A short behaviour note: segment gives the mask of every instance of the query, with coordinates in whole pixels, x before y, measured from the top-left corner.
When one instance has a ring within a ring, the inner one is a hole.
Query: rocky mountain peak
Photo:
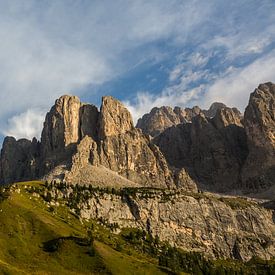
[[[202,110],[199,106],[195,106],[191,108],[187,108],[183,109],[183,108],[176,106],[173,110],[170,106],[155,107],[148,113],[138,120],[136,127],[142,129],[143,132],[152,136],[153,137],[157,136],[171,126],[175,126],[181,123],[191,123],[192,119],[198,115],[203,114],[206,118],[211,118],[215,117],[216,113],[222,109],[227,108],[227,116],[232,110],[232,116],[240,117],[241,113],[235,108],[228,108],[224,103],[214,102],[208,110]],[[223,115],[226,116],[225,111],[223,111]],[[229,117],[227,118],[224,117],[224,119],[229,119]]]
[[[209,109],[204,111],[205,115],[209,117],[214,117],[216,115],[217,111],[223,108],[224,108],[228,107],[224,104],[219,102],[216,102],[212,103]]]
[[[235,108],[222,107],[221,109],[217,109],[216,113],[213,119],[213,122],[217,128],[221,128],[226,127],[230,125],[234,125],[238,126],[243,127],[241,120],[242,119],[239,111]]]
[[[55,104],[47,114],[44,124],[41,140],[43,156],[46,156],[53,153],[51,152],[61,151],[76,144],[86,135],[90,136],[96,140],[97,134],[97,126],[99,113],[97,107],[93,105],[81,103],[79,98],[75,96],[64,95],[55,101]]]
[[[151,110],[149,114],[145,114],[142,118],[138,120],[137,124],[137,128],[138,128],[142,129],[144,133],[149,134],[152,136],[156,136],[162,132],[164,130],[173,125],[179,124],[184,118],[186,114],[185,113],[180,107],[177,107],[173,110],[171,107],[167,106],[163,106],[161,107],[155,107]]]
[[[266,83],[261,85],[251,94],[248,106],[243,117],[236,108],[229,108],[221,103],[215,103],[207,110],[202,110],[198,107],[186,108],[162,106],[153,108],[150,113],[144,115],[138,122],[137,126],[141,130],[134,127],[130,112],[124,107],[122,103],[110,96],[103,97],[100,112],[95,105],[81,103],[78,97],[65,95],[59,98],[46,116],[41,141],[16,140],[10,137],[6,138],[2,149],[0,163],[1,181],[5,183],[18,180],[46,177],[50,174],[61,179],[65,177],[79,183],[88,182],[93,183],[95,173],[105,175],[107,170],[112,178],[101,181],[98,176],[101,185],[114,181],[119,184],[122,180],[124,185],[133,184],[166,188],[171,188],[182,186],[187,189],[196,189],[194,181],[207,187],[211,186],[212,190],[224,191],[234,187],[265,187],[274,185],[275,172],[275,84]],[[144,134],[151,134],[152,138]]]
[[[130,113],[123,104],[119,101],[110,96],[104,96],[102,99],[102,103],[100,111],[99,122],[99,138],[102,139],[106,137],[115,135],[122,134],[133,129],[134,127],[132,117]]]
[[[270,82],[259,85],[257,89],[250,95],[250,99],[244,115],[244,124],[248,141],[249,153],[243,170],[243,180],[246,185],[252,188],[263,185],[265,187],[274,184],[275,174],[275,84]]]
[[[55,104],[47,114],[45,119],[44,126],[42,133],[41,139],[43,154],[46,155],[50,152],[55,151],[62,150],[69,145],[73,143],[77,143],[79,139],[79,111],[81,103],[78,97],[65,95],[55,101]]]

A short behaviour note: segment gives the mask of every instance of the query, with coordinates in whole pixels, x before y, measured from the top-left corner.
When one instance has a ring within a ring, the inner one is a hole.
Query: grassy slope
[[[9,198],[0,203],[0,274],[108,274],[163,274],[157,267],[152,259],[147,259],[142,256],[142,260],[138,260],[136,255],[130,255],[116,251],[109,246],[99,241],[94,242],[95,253],[93,257],[89,255],[90,247],[80,245],[69,239],[62,242],[57,251],[49,253],[43,250],[43,243],[56,238],[74,236],[81,238],[86,237],[86,228],[64,207],[58,207],[55,213],[50,212],[42,200],[31,196],[24,190],[23,185],[37,185],[42,184],[39,182],[31,182],[27,183],[20,183],[21,191],[20,193],[13,192]]]

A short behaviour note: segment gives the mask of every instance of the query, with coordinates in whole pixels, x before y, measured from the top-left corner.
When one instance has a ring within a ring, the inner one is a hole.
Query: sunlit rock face
[[[109,96],[103,97],[100,112],[94,105],[81,103],[78,97],[65,95],[59,98],[46,116],[41,141],[35,150],[37,151],[33,163],[35,174],[26,172],[29,179],[40,177],[47,179],[57,179],[80,183],[98,183],[111,186],[114,181],[116,186],[145,186],[165,188],[185,188],[192,191],[196,191],[196,185],[184,169],[170,169],[169,165],[157,146],[152,143],[150,138],[134,127],[131,115],[121,102]],[[16,171],[19,164],[13,162],[6,165],[2,164],[4,182],[20,180],[20,175],[15,173],[12,178],[13,171],[5,172],[12,165]],[[28,171],[27,164],[30,160],[28,154],[22,154],[17,158],[24,159],[24,163],[19,166]],[[4,159],[11,158],[9,150],[5,149],[2,154]],[[13,143],[18,147],[15,139]],[[15,146],[11,145],[14,150]]]
[[[34,179],[41,178],[66,180],[72,182],[87,183],[100,182],[100,185],[111,185],[114,181],[118,187],[120,181],[122,186],[146,186],[166,188],[181,188],[194,191],[198,190],[196,185],[211,191],[226,192],[234,190],[254,190],[263,189],[275,186],[274,139],[275,117],[274,97],[275,85],[271,83],[266,83],[260,85],[251,95],[249,103],[243,116],[236,108],[230,108],[221,103],[213,103],[208,110],[203,110],[196,106],[192,108],[168,107],[153,108],[149,114],[145,114],[138,122],[138,128],[134,127],[130,112],[117,100],[109,96],[103,97],[100,109],[91,104],[81,103],[79,97],[66,95],[59,98],[46,116],[40,142],[36,141],[18,140],[7,138],[4,143],[1,154],[1,182],[6,183],[26,179]],[[108,175],[104,180],[100,180],[104,175]]]
[[[155,107],[148,113],[138,120],[136,127],[142,129],[143,132],[152,136],[155,137],[171,126],[175,126],[182,123],[191,123],[192,118],[202,113],[207,117],[211,118],[215,116],[218,111],[222,109],[228,107],[222,103],[214,102],[208,110],[203,110],[197,106],[195,106],[192,108],[187,108],[183,109],[183,108],[177,106],[173,109],[172,107],[166,106],[159,107]],[[231,109],[236,113],[240,114],[240,112],[235,108]]]
[[[102,103],[100,111],[99,120],[99,138],[102,139],[109,136],[115,136],[119,134],[123,134],[133,129],[134,127],[132,118],[130,112],[124,107],[122,103],[115,99],[110,96],[106,96],[102,98]]]
[[[154,137],[158,135],[168,128],[174,125],[179,125],[177,124],[191,122],[191,120],[194,116],[198,115],[201,111],[200,107],[187,108],[183,109],[179,107],[172,108],[168,106],[163,106],[161,107],[156,107],[151,110],[150,113],[146,114],[138,120],[136,127],[142,129],[143,132]]]

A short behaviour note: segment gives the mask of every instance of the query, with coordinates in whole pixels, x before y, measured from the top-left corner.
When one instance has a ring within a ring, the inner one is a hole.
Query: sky
[[[33,0],[0,0],[0,140],[7,135],[30,139],[35,136],[39,139],[45,115],[58,97],[64,94],[78,95],[82,101],[93,103],[99,107],[102,95],[111,95],[122,101],[130,110],[135,121],[153,107],[165,105],[187,107],[197,105],[207,109],[212,102],[219,101],[243,111],[248,102],[249,94],[261,83],[275,80],[275,0],[239,0],[234,1],[212,0],[205,1],[187,0],[152,0],[148,1],[138,0],[126,1],[86,0]]]

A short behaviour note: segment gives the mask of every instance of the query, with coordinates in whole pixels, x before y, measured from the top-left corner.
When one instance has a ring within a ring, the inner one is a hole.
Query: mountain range
[[[268,189],[274,190],[275,178],[275,137],[275,85],[271,83],[260,84],[251,95],[247,108],[243,114],[235,108],[230,108],[221,103],[213,103],[208,110],[202,110],[197,106],[183,109],[179,107],[156,107],[139,119],[135,128],[131,115],[121,102],[109,96],[103,97],[100,111],[95,105],[82,103],[76,96],[63,96],[58,99],[46,116],[40,142],[35,137],[32,141],[24,139],[16,140],[12,137],[6,137],[1,151],[0,168],[1,182],[5,184],[17,181],[37,179],[57,179],[72,183],[89,183],[101,186],[111,185],[120,186],[138,186],[168,188],[182,188],[188,190],[202,189],[217,192],[253,192],[259,193]]]
[[[192,108],[168,107],[156,107],[139,119],[135,127],[130,113],[122,103],[110,96],[103,97],[100,110],[94,105],[81,102],[78,97],[66,95],[59,98],[46,116],[40,140],[16,139],[10,136],[4,139],[0,160],[0,270],[7,274],[35,274],[34,269],[39,274],[178,274],[183,271],[189,274],[273,274],[275,268],[275,84],[269,82],[260,85],[252,92],[244,114],[235,108],[228,107],[222,103],[213,103],[207,111],[196,106]]]

